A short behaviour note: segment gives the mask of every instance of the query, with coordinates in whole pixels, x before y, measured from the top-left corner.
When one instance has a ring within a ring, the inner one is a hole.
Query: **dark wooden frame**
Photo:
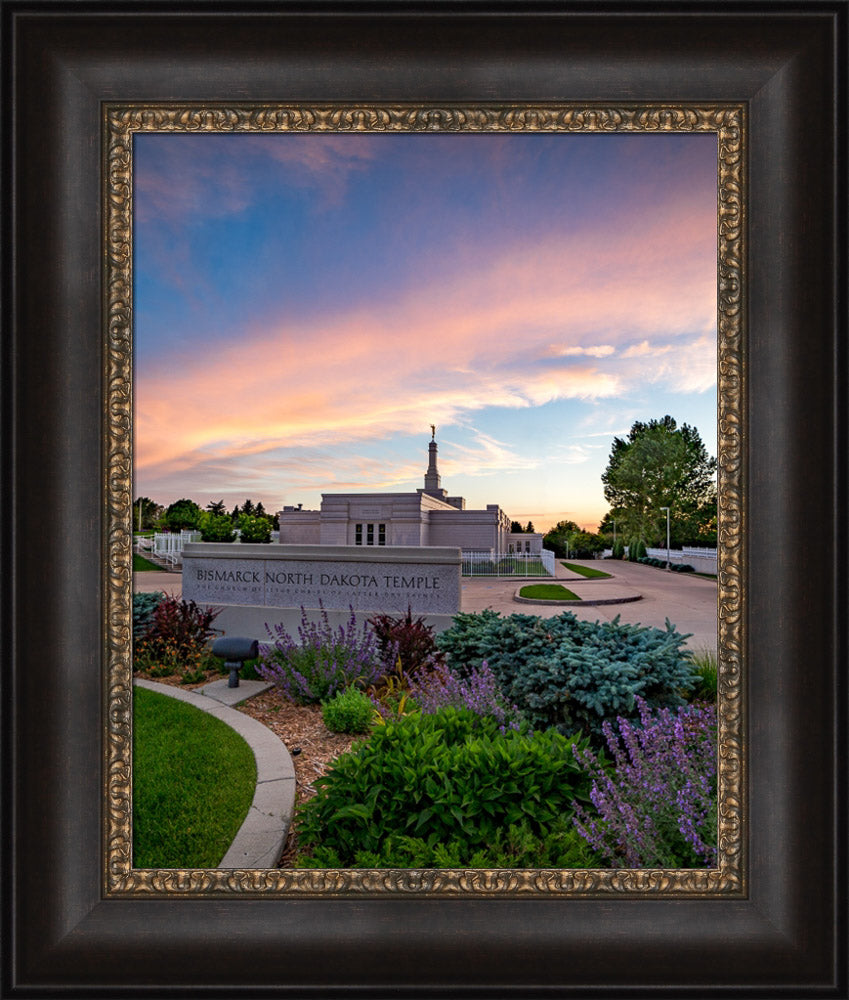
[[[323,4],[174,5],[3,0],[3,213],[4,371],[13,377],[4,405],[3,625],[3,756],[5,801],[3,846],[4,996],[328,994],[394,995],[670,995],[847,996],[846,737],[847,590],[840,553],[847,507],[846,126],[847,0],[788,7],[758,3],[488,4],[375,4],[369,9]],[[102,250],[100,152],[100,102],[127,100],[343,100],[373,101],[606,100],[746,101],[749,114],[747,413],[745,419],[747,506],[746,559],[750,841],[748,899],[152,899],[101,899],[102,720],[103,522]]]

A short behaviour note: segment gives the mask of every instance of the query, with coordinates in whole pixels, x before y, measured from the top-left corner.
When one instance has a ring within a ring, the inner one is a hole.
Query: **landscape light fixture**
[[[224,636],[214,641],[211,654],[226,661],[224,665],[229,671],[228,688],[239,687],[239,672],[245,661],[256,659],[258,655],[258,641],[248,638]]]

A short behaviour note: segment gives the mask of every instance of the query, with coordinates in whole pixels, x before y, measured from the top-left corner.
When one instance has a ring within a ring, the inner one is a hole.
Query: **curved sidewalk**
[[[282,741],[270,730],[249,716],[214,699],[195,692],[136,678],[134,685],[180,700],[218,718],[237,732],[248,743],[256,759],[257,781],[253,801],[246,817],[226,854],[217,867],[224,869],[255,869],[276,867],[286,839],[293,814],[295,793],[295,772],[289,753]]]

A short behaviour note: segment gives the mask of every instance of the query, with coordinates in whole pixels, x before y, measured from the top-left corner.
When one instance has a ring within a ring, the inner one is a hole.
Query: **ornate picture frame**
[[[110,704],[104,771],[109,777],[106,820],[107,894],[260,892],[287,895],[334,893],[428,895],[557,894],[578,896],[620,894],[744,895],[745,889],[744,705],[742,539],[745,520],[742,448],[744,373],[744,305],[745,109],[741,106],[669,105],[384,105],[279,106],[147,105],[112,106],[104,105],[106,147],[104,210],[107,237],[105,282],[109,336],[106,351],[108,477],[104,507],[108,512],[109,566],[106,650]],[[131,477],[126,457],[132,453],[132,345],[133,137],[150,134],[328,134],[633,134],[714,134],[717,142],[717,311],[719,547],[718,604],[718,711],[719,863],[715,869],[647,870],[319,870],[142,870],[133,868],[131,818],[131,608],[127,583],[132,551]]]

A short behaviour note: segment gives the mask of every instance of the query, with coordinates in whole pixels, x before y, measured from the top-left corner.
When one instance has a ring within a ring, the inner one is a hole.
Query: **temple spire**
[[[431,424],[432,435],[432,439],[429,445],[429,459],[428,468],[424,478],[424,491],[429,493],[441,490],[441,477],[439,474],[437,466],[437,444],[435,440],[435,425]]]

